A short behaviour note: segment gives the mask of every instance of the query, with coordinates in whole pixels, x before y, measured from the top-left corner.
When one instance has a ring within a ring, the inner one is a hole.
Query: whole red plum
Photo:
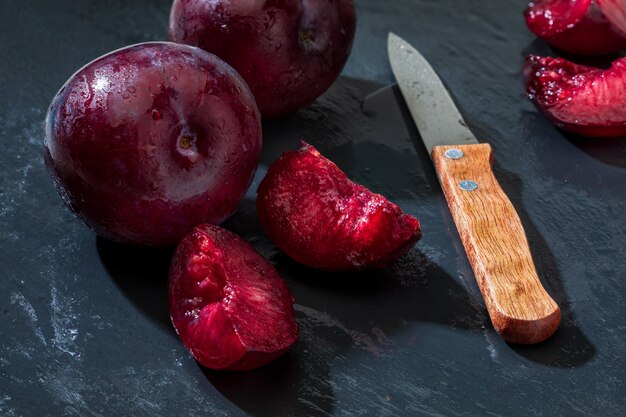
[[[233,213],[249,185],[259,161],[261,142],[260,116],[253,97],[243,79],[227,64],[215,56],[198,48],[167,42],[152,42],[127,47],[110,53],[88,64],[72,76],[53,99],[46,118],[44,148],[46,164],[60,194],[72,211],[100,235],[113,240],[148,246],[172,246],[198,223],[219,224]]]
[[[280,116],[298,109],[310,103],[326,91],[338,76],[350,53],[355,30],[356,20],[353,0],[174,0],[170,15],[169,34],[171,41],[197,46],[219,56],[235,68],[248,83],[264,118]]]

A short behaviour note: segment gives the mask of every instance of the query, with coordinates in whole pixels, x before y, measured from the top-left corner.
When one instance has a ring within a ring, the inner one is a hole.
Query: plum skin
[[[169,25],[169,38],[173,41],[197,46],[217,55],[234,67],[248,83],[264,118],[277,117],[294,111],[312,102],[330,87],[341,71],[350,53],[356,25],[356,18],[353,0],[289,0],[261,1],[239,0],[174,0],[171,11]]]
[[[71,210],[100,235],[111,240],[146,246],[172,246],[195,225],[203,222],[219,224],[233,213],[251,181],[259,161],[262,138],[259,113],[253,97],[244,81],[232,68],[218,58],[198,48],[167,42],[150,42],[130,46],[107,54],[89,63],[73,75],[52,100],[45,122],[44,159],[59,193]]]
[[[271,362],[287,351],[298,340],[298,330],[293,307],[294,299],[286,284],[272,265],[241,238],[229,231],[213,225],[203,224],[196,227],[181,240],[172,259],[168,285],[169,307],[172,323],[183,343],[197,361],[207,368],[219,370],[250,370]]]

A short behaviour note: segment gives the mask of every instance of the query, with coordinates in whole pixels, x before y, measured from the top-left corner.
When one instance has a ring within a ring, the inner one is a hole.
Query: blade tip
[[[387,41],[387,51],[390,58],[394,55],[398,49],[400,44],[402,43],[402,39],[397,35],[393,32],[389,31],[391,32],[388,32]]]
[[[395,33],[390,31],[388,34],[387,40],[388,46],[392,44],[392,42],[394,42],[399,38]]]

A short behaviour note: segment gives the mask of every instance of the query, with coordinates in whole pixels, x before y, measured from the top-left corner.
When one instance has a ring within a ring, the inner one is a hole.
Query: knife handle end
[[[497,181],[491,169],[492,153],[490,145],[486,144],[451,146],[436,146],[431,153],[451,212],[464,246],[495,329],[508,342],[520,344],[532,344],[541,342],[551,336],[558,327],[561,315],[559,307],[543,287],[536,271],[524,229],[517,212]]]

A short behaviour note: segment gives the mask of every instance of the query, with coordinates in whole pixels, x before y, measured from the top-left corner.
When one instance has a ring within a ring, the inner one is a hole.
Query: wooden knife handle
[[[495,178],[491,169],[492,157],[491,147],[487,144],[476,145],[436,146],[431,153],[449,206],[482,294],[494,328],[508,343],[533,344],[545,340],[555,332],[560,322],[560,309],[543,287],[538,277],[523,227],[515,209]]]

